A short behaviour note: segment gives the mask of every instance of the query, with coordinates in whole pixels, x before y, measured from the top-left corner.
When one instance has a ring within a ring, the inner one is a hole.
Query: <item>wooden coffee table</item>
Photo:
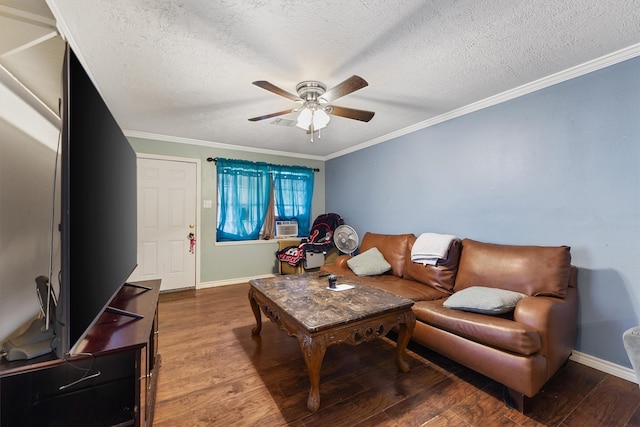
[[[282,329],[297,338],[307,367],[310,381],[310,388],[307,405],[311,411],[317,411],[320,404],[319,386],[321,365],[327,347],[336,344],[344,343],[356,345],[385,336],[393,327],[398,326],[398,335],[396,354],[397,363],[401,372],[409,372],[409,365],[404,357],[405,350],[415,326],[415,316],[412,310],[413,301],[392,294],[369,286],[354,280],[338,277],[337,283],[353,286],[353,288],[341,291],[329,290],[327,277],[320,277],[319,272],[305,274],[278,276],[271,278],[251,280],[248,296],[258,325],[251,331],[255,335],[259,335],[262,327],[261,311]]]

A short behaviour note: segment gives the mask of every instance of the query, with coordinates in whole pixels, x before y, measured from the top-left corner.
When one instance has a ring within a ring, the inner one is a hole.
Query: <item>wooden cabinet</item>
[[[157,307],[160,281],[137,282],[151,288],[147,291],[124,285],[109,306],[145,316],[140,319],[104,312],[99,318],[79,347],[76,355],[66,360],[58,359],[52,354],[26,361],[0,362],[0,423],[3,427],[14,426],[73,426],[77,425],[106,426],[152,426],[158,371],[161,359],[157,352],[158,319]]]

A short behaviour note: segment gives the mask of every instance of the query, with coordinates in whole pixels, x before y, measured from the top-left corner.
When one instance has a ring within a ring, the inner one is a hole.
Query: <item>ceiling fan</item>
[[[328,124],[331,115],[367,122],[371,120],[375,113],[370,111],[330,105],[335,100],[365,87],[369,84],[361,77],[354,75],[327,91],[326,85],[318,81],[304,81],[297,84],[296,89],[297,95],[292,94],[266,81],[254,81],[252,84],[301,104],[298,107],[248,119],[250,121],[258,121],[294,112],[299,112],[297,126],[305,130],[310,134],[312,143],[314,132],[319,131]]]

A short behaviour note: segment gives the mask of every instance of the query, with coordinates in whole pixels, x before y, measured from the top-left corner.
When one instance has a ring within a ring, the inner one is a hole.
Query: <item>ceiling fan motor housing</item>
[[[320,98],[326,91],[326,85],[318,81],[304,81],[299,83],[296,87],[296,91],[303,100],[307,102],[321,102]],[[321,101],[326,102],[325,99]]]

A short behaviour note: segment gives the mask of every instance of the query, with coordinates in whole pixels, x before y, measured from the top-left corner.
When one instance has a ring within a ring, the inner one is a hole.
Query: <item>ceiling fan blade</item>
[[[363,78],[356,75],[352,76],[336,86],[330,89],[320,97],[324,99],[329,103],[339,98],[363,88],[369,85]]]
[[[290,110],[286,110],[278,112],[252,118],[248,119],[250,121],[258,121],[286,114],[290,113],[295,111],[295,109],[288,109]]]
[[[371,120],[375,114],[375,112],[336,106],[331,106],[331,112],[330,114],[351,119],[367,122]]]
[[[301,101],[302,99],[298,96],[290,93],[266,81],[253,81],[252,84],[276,94],[284,97],[294,101]]]

